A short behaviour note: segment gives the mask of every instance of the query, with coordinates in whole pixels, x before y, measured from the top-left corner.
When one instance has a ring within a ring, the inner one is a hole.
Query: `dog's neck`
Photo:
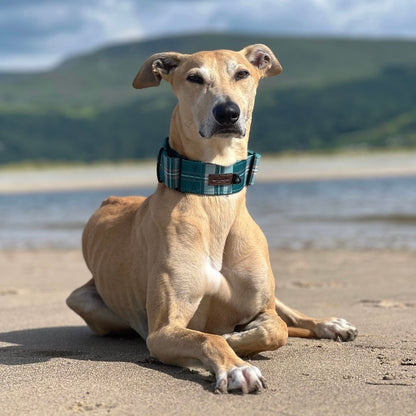
[[[206,163],[212,163],[223,166],[228,166],[232,165],[238,161],[247,159],[249,128],[244,138],[214,138],[203,138],[199,136],[198,129],[194,126],[186,126],[180,119],[178,107],[176,107],[173,113],[171,123],[169,137],[169,144],[176,152],[189,159]]]

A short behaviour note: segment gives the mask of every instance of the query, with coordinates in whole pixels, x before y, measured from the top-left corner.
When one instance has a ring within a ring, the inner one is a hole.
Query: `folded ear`
[[[282,67],[277,59],[273,53],[266,45],[259,44],[258,44],[248,46],[239,52],[244,55],[248,61],[260,71],[262,77],[274,76],[279,74],[282,70]]]
[[[160,83],[162,78],[168,80],[168,76],[176,69],[185,55],[174,52],[168,52],[162,53],[155,54],[148,58],[139,70],[133,82],[133,88],[139,89],[158,86]]]

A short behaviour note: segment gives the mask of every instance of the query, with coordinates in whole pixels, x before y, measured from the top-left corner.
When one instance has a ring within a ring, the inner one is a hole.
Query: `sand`
[[[256,182],[305,180],[318,179],[333,179],[416,175],[416,150],[405,151],[387,152],[378,151],[366,152],[347,152],[330,155],[306,155],[266,156],[262,157],[259,172],[256,177]],[[54,166],[56,167],[16,166],[4,167],[0,169],[0,194],[40,191],[56,191],[107,188],[134,187],[147,186],[154,187],[156,183],[156,160],[145,162],[131,163]]]
[[[202,370],[191,370],[161,365],[150,360],[144,343],[139,337],[105,338],[92,335],[79,317],[66,307],[65,299],[69,292],[89,278],[80,251],[6,251],[0,252],[0,410],[1,416],[22,415],[216,415],[220,414],[277,415],[382,415],[395,416],[416,415],[416,252],[372,251],[272,251],[271,256],[281,299],[306,313],[317,316],[342,316],[353,322],[359,328],[359,336],[354,342],[340,343],[327,340],[308,340],[291,338],[286,346],[274,352],[263,353],[252,360],[262,371],[268,382],[269,388],[256,395],[214,395],[212,375]]]

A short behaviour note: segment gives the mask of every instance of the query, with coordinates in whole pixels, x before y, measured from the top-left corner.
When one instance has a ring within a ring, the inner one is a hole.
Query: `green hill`
[[[24,161],[119,160],[154,156],[163,137],[167,136],[170,114],[176,101],[167,85],[136,92],[130,85],[140,65],[151,53],[173,50],[189,53],[196,51],[222,48],[239,49],[251,43],[265,43],[272,48],[283,65],[284,72],[276,78],[264,80],[258,93],[252,133],[252,147],[261,152],[277,152],[291,150],[329,150],[353,146],[366,147],[397,147],[416,146],[416,52],[416,42],[409,41],[282,38],[242,35],[203,34],[195,36],[183,36],[110,46],[91,53],[70,58],[51,71],[25,74],[0,74],[0,163]]]

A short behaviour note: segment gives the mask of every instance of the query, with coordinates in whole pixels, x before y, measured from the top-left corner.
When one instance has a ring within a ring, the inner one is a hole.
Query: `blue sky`
[[[96,49],[107,44],[164,36],[164,35],[205,31],[226,31],[286,35],[416,39],[416,8],[413,0],[220,0],[6,0],[0,0],[0,71],[17,70],[47,69],[68,56]]]

